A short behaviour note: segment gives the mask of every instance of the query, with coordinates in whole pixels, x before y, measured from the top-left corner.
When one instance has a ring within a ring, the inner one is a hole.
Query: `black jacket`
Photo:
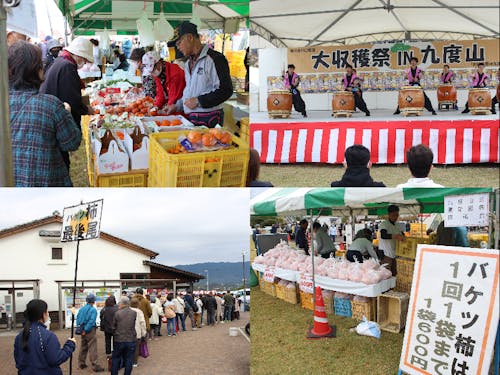
[[[378,182],[374,181],[370,175],[368,167],[348,167],[345,172],[340,181],[335,181],[331,183],[331,187],[385,187],[385,183],[384,185],[383,182]]]
[[[113,318],[115,314],[118,310],[118,306],[116,305],[112,305],[114,306],[107,306],[102,309],[100,313],[100,324],[101,330],[107,333],[112,334],[112,326]]]
[[[48,70],[43,83],[40,88],[40,93],[49,94],[58,97],[62,102],[66,102],[70,105],[73,118],[79,126],[81,122],[81,116],[88,113],[88,108],[82,103],[81,85],[81,81],[77,71],[77,66],[62,57],[57,57]]]
[[[204,303],[204,308],[208,311],[214,312],[217,308],[217,304],[216,300],[214,296],[207,296]]]

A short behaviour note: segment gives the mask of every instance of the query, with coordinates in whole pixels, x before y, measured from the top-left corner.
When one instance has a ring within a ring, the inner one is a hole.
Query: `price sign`
[[[264,274],[264,280],[267,282],[273,283],[274,282],[275,274],[275,268],[273,267],[266,267]]]
[[[304,292],[307,293],[311,294],[314,292],[313,287],[313,279],[311,275],[306,273],[300,275],[299,289]]]

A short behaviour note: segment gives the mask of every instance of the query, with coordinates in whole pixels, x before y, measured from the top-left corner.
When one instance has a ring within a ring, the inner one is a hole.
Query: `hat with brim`
[[[196,35],[194,36],[198,35],[197,25],[187,21],[183,21],[174,31],[174,35],[173,39],[167,42],[167,47],[172,47],[176,46],[177,41],[184,35],[189,34]]]
[[[92,63],[94,62],[93,51],[93,44],[87,39],[83,37],[77,37],[64,49],[72,54],[83,58]]]
[[[64,46],[59,41],[55,39],[51,39],[47,44],[47,48],[49,51],[53,49],[54,48],[58,48],[62,49]]]

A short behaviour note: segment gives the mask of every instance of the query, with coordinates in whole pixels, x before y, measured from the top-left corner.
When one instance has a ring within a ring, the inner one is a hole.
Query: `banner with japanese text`
[[[70,242],[80,240],[87,240],[99,238],[101,217],[102,213],[103,199],[65,208],[63,214],[63,221],[61,235],[61,242]]]
[[[436,89],[441,84],[440,79],[444,64],[448,64],[455,74],[453,83],[457,88],[468,89],[472,83],[471,75],[479,62],[484,62],[486,66],[485,71],[489,77],[487,87],[494,89],[499,83],[500,50],[499,46],[500,39],[479,39],[475,40],[414,42],[402,43],[381,43],[343,46],[323,46],[296,48],[288,49],[288,64],[295,64],[295,71],[300,77],[300,84],[299,88],[302,93],[325,93],[344,89],[342,81],[345,72],[345,67],[347,63],[351,64],[357,71],[358,76],[362,78],[363,91],[394,91],[407,84],[407,78],[405,71],[409,66],[411,57],[417,57],[419,61],[419,67],[424,70],[424,75],[421,81],[422,86],[426,89]],[[280,90],[284,88],[282,76],[269,76],[267,80],[268,91]],[[283,61],[283,72],[287,64]]]
[[[344,71],[346,64],[351,64],[358,72],[365,71],[384,71],[405,69],[409,66],[411,57],[418,57],[421,69],[442,69],[444,64],[448,64],[451,69],[470,68],[482,61],[488,67],[496,67],[500,66],[499,45],[500,39],[475,39],[477,40],[416,42],[380,43],[355,45],[323,46],[295,48],[288,49],[288,64],[294,64],[298,73],[322,73],[335,72],[339,70]]]
[[[409,374],[434,374],[438,375],[451,374],[487,374],[492,357],[498,325],[499,313],[499,263],[498,250],[479,249],[428,245],[418,245],[413,280],[400,364],[400,369]]]
[[[446,196],[444,199],[444,217],[445,227],[472,226],[488,226],[489,222],[489,194],[484,194],[458,195]]]

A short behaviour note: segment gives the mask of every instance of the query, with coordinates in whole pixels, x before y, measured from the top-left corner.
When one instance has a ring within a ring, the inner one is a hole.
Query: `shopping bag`
[[[139,350],[139,355],[144,358],[146,358],[149,356],[149,352],[146,340],[141,340]]]

